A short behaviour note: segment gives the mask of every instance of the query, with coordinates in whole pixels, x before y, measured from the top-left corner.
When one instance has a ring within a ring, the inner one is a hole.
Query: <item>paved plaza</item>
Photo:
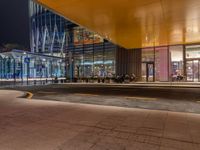
[[[77,104],[64,102],[23,99],[24,98],[16,98],[24,94],[23,92],[2,90],[0,92],[0,149],[3,150],[200,150],[200,114],[170,112],[166,111],[146,110],[142,109],[92,105],[86,104]]]

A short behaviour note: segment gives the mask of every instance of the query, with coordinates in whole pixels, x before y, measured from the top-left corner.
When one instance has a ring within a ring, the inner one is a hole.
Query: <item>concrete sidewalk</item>
[[[24,94],[23,92],[2,90],[0,93],[0,149],[5,150],[109,150],[180,150],[200,150],[200,115],[196,114],[149,110],[124,108],[79,104],[67,103],[51,101],[39,101],[16,98]]]
[[[95,85],[99,86],[97,85],[111,86],[130,87],[165,87],[182,88],[200,88],[200,82],[135,82],[131,83],[63,83],[66,84],[71,85],[69,84],[76,85]]]
[[[95,83],[97,82],[93,83],[80,82],[76,83],[61,83],[60,80],[58,84],[79,85],[96,85],[113,86],[118,86],[123,87],[121,86],[132,87],[152,87],[156,88],[163,87],[182,88],[200,88],[200,82],[141,82],[123,83]],[[27,85],[27,81],[25,79],[22,85],[21,81],[14,83],[14,81],[0,81],[0,88],[19,87],[24,86],[34,86],[34,80],[29,80],[29,84]],[[37,84],[35,85],[45,85],[45,81],[47,80],[37,80]],[[48,84],[56,84],[51,81],[53,80],[48,80]]]

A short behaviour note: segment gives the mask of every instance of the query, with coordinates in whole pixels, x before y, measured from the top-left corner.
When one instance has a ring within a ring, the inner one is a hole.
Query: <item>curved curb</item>
[[[33,95],[31,92],[25,92],[23,96],[22,96],[18,98],[23,98],[32,99]]]

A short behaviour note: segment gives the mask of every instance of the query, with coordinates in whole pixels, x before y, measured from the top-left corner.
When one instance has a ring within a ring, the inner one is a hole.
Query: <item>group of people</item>
[[[172,73],[171,77],[172,75],[172,81],[183,81],[184,80],[184,76],[180,74],[174,75]]]
[[[117,75],[115,79],[115,82],[120,83],[124,83],[135,82],[136,81],[136,77],[135,74],[127,75],[129,74],[126,74],[122,75]]]

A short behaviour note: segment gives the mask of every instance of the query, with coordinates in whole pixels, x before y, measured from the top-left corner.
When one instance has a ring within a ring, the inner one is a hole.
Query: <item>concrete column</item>
[[[134,73],[139,79],[141,76],[141,49],[130,49],[128,50],[124,48],[118,47],[116,53],[116,75],[121,75],[126,74],[130,75]]]

